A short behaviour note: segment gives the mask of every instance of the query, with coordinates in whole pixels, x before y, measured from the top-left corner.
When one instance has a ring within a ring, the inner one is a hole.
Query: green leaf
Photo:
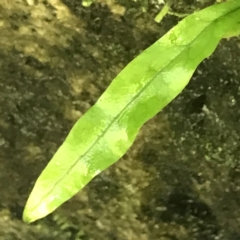
[[[129,64],[125,68],[113,81],[94,106],[85,113],[74,126],[64,142],[53,157],[38,179],[28,200],[25,208],[23,217],[25,222],[32,222],[49,214],[79,191],[95,176],[122,157],[133,142],[141,126],[156,114],[179,94],[188,83],[194,71],[202,60],[212,54],[220,40],[238,26],[240,21],[240,0],[235,0],[213,6],[188,16],[159,40],[143,52]]]

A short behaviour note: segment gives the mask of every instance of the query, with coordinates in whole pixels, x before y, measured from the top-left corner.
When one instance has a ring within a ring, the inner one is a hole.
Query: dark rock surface
[[[142,13],[139,4],[129,1],[124,5],[96,3],[89,8],[83,8],[79,0],[59,1],[55,0],[39,1],[34,5],[28,5],[26,1],[7,1],[0,1],[0,194],[0,239],[9,240],[25,239],[32,240],[78,240],[199,240],[240,240],[240,168],[239,164],[240,120],[240,54],[239,39],[223,40],[214,54],[200,65],[189,85],[179,97],[143,127],[135,143],[122,159],[98,176],[80,193],[48,217],[31,225],[24,224],[21,219],[24,205],[34,182],[62,141],[75,121],[95,102],[117,73],[132,59],[177,23],[178,18],[169,15],[159,24],[154,23],[154,17],[158,10],[150,4],[148,13]],[[189,12],[208,5],[214,1],[182,1],[173,4],[173,10],[181,12],[185,9]]]

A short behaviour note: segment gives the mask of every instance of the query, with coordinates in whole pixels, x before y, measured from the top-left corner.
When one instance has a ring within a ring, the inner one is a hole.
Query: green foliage
[[[143,52],[124,68],[120,74],[116,77],[94,106],[89,109],[76,123],[63,143],[39,177],[27,202],[23,217],[25,222],[32,222],[49,214],[79,191],[95,176],[122,157],[132,144],[139,130],[143,124],[155,115],[179,94],[185,87],[200,62],[212,54],[221,38],[239,29],[240,15],[240,0],[234,0],[207,8],[184,19],[159,40]]]

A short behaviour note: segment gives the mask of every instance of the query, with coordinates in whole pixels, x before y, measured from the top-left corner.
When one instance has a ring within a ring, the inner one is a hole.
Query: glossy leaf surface
[[[24,212],[24,221],[31,222],[43,217],[52,212],[84,187],[92,178],[122,157],[126,152],[133,142],[139,130],[143,124],[155,115],[181,92],[188,83],[199,63],[205,58],[211,55],[221,39],[233,30],[238,29],[240,20],[240,0],[235,0],[210,7],[187,17],[160,39],[143,52],[123,69],[121,73],[116,77],[94,106],[89,109],[76,123],[63,143],[39,177],[27,202]]]

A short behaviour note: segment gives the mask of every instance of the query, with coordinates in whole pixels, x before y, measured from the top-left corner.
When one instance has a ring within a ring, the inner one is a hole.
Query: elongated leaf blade
[[[220,40],[232,30],[236,31],[240,21],[240,0],[235,0],[225,3],[210,7],[187,17],[160,39],[143,52],[129,64],[113,81],[94,106],[89,109],[76,123],[63,143],[39,177],[27,202],[24,212],[24,221],[31,222],[43,217],[52,212],[84,187],[92,178],[122,157],[133,142],[141,126],[156,114],[179,94],[188,83],[199,63],[205,58],[212,54]]]

